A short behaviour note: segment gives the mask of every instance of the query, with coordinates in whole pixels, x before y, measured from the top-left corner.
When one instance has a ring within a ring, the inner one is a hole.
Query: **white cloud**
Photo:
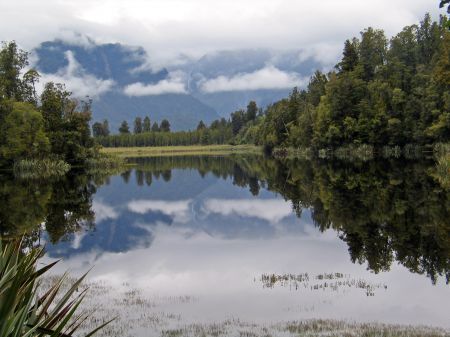
[[[187,94],[186,88],[185,81],[182,74],[176,73],[174,74],[170,74],[169,78],[162,80],[155,84],[149,84],[147,85],[139,82],[135,83],[129,85],[124,88],[124,93],[128,96],[145,96],[166,94],[170,93],[183,94]]]
[[[94,200],[92,206],[92,208],[95,214],[96,223],[98,224],[104,220],[111,219],[113,220],[118,218],[119,214],[113,207],[102,202],[103,201]]]
[[[83,47],[87,49],[91,48],[95,46],[95,41],[93,40],[89,37],[87,35],[78,33],[71,30],[61,30],[59,33],[58,38],[72,45]]]
[[[189,219],[189,214],[192,200],[171,201],[157,200],[134,200],[128,203],[128,209],[135,213],[141,214],[145,214],[152,211],[155,212],[160,212],[173,218],[175,222],[182,223],[186,223]]]
[[[266,67],[251,73],[242,73],[229,77],[223,75],[213,79],[207,80],[200,85],[201,91],[209,93],[213,92],[234,91],[267,89],[281,89],[292,88],[296,86],[302,86],[307,83],[307,79],[303,78],[296,73],[284,72],[273,66],[266,66]]]
[[[270,222],[275,223],[292,214],[292,209],[289,203],[285,202],[284,200],[272,199],[227,199],[229,200],[221,199],[211,199],[204,201],[203,210],[207,213],[214,213],[228,216],[234,214],[244,217],[253,217],[265,220]]]
[[[65,31],[74,31],[93,37],[96,42],[120,42],[131,45],[142,45],[147,49],[152,60],[165,61],[172,55],[182,53],[189,55],[200,55],[213,50],[254,48],[293,49],[310,49],[318,45],[332,47],[332,55],[340,55],[344,40],[360,34],[358,33],[368,26],[384,29],[388,36],[395,34],[404,26],[418,22],[428,10],[436,19],[439,13],[444,14],[445,10],[438,9],[438,1],[424,0],[325,0],[321,1],[301,0],[243,0],[239,1],[219,0],[130,0],[125,3],[121,0],[48,0],[44,1],[26,0],[5,1],[0,1],[0,40],[15,40],[26,49],[30,49],[42,42],[66,35]],[[321,55],[327,57],[326,49],[318,48],[322,50]]]
[[[48,82],[64,83],[67,89],[72,92],[74,97],[83,98],[81,97],[89,96],[92,98],[97,97],[111,90],[115,83],[113,80],[102,80],[84,72],[82,68],[76,60],[72,52],[68,50],[65,54],[68,61],[68,66],[60,70],[55,74],[47,74],[43,73],[41,74],[40,85],[37,91],[42,91],[44,84]]]

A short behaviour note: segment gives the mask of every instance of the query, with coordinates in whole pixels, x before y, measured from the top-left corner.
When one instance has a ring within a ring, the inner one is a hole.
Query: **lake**
[[[46,245],[46,253],[42,263],[63,259],[51,272],[58,276],[67,270],[76,277],[90,270],[87,283],[92,287],[84,308],[94,311],[97,319],[119,316],[104,335],[142,336],[221,335],[290,335],[297,332],[292,323],[310,319],[336,320],[327,323],[348,322],[349,326],[370,322],[441,327],[443,335],[449,333],[450,293],[448,283],[450,276],[450,190],[435,179],[433,161],[384,160],[363,162],[315,161],[295,159],[275,160],[256,155],[161,157],[131,159],[135,166],[121,173],[90,174],[73,172],[63,179],[48,181],[15,180],[6,174],[0,175],[0,231],[10,237],[27,231],[26,245]]]

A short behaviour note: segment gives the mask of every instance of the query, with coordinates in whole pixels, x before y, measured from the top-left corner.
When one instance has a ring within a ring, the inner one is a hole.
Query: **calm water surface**
[[[253,156],[234,157],[188,157],[136,159],[138,166],[120,174],[108,176],[74,174],[63,180],[43,183],[14,181],[3,176],[1,193],[0,228],[9,235],[27,229],[30,244],[46,244],[46,261],[63,258],[53,272],[59,274],[67,270],[79,276],[93,266],[88,279],[106,288],[95,296],[95,305],[138,319],[150,313],[161,319],[137,331],[144,336],[161,330],[161,326],[178,326],[193,323],[223,322],[229,318],[261,323],[317,318],[342,319],[351,321],[433,325],[450,329],[449,263],[450,193],[433,178],[432,164],[412,162],[326,163],[295,160],[280,162]],[[137,299],[131,306],[120,305],[113,299],[120,297]]]

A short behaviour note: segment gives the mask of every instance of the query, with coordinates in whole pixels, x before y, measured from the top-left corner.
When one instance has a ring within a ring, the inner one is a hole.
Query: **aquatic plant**
[[[13,166],[13,171],[15,176],[22,179],[36,179],[54,177],[63,176],[70,170],[71,166],[63,160],[45,158],[47,159],[23,159],[15,162]]]
[[[374,157],[374,146],[366,144],[362,144],[360,145],[350,145],[339,147],[334,151],[334,155],[337,159],[344,160],[351,160],[356,159],[364,161],[372,160]]]
[[[114,169],[118,168],[123,167],[128,163],[125,159],[113,155],[99,154],[98,156],[91,158],[87,159],[85,163],[85,166],[87,170],[95,170]]]
[[[82,291],[75,295],[86,274],[76,281],[65,293],[61,294],[60,290],[68,274],[60,278],[44,293],[40,296],[40,281],[43,275],[53,267],[58,261],[49,264],[39,269],[37,267],[38,260],[43,254],[43,248],[32,249],[25,253],[21,250],[21,241],[3,244],[0,239],[0,337],[30,337],[37,336],[68,337],[73,335],[84,321],[89,318],[89,314],[78,314],[77,310],[86,295],[86,290]],[[111,320],[102,324],[87,334],[86,337],[91,336],[111,322]]]
[[[436,164],[436,168],[434,176],[440,182],[442,186],[446,188],[450,188],[450,154],[449,154],[439,157]]]
[[[381,151],[381,156],[384,158],[400,158],[402,155],[402,150],[400,146],[396,145],[397,146],[384,146]]]
[[[387,289],[387,285],[378,283],[372,283],[363,279],[357,278],[352,278],[350,275],[337,272],[335,273],[324,273],[313,276],[307,273],[295,274],[262,274],[260,280],[264,288],[273,288],[278,284],[279,286],[288,288],[291,290],[309,289],[310,291],[321,290],[327,290],[336,292],[351,288],[360,289],[364,290],[366,296],[375,296],[375,289]]]
[[[436,143],[435,145],[434,143],[433,149],[434,155],[437,157],[442,157],[442,156],[450,154],[450,143]]]

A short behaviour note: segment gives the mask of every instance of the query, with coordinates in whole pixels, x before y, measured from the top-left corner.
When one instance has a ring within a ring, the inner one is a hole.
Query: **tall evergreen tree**
[[[206,126],[202,120],[201,120],[198,125],[197,127],[197,131],[198,131],[202,130],[206,128]]]
[[[122,134],[128,134],[130,133],[129,126],[127,122],[127,121],[124,120],[121,124],[119,128],[119,133]]]
[[[136,117],[134,123],[134,133],[137,134],[142,133],[143,130],[142,121],[141,117]]]
[[[341,71],[346,72],[354,70],[358,63],[359,58],[358,53],[358,41],[355,39],[351,40],[353,41],[347,40],[345,41],[343,53],[343,57],[341,61],[338,65],[338,67]]]
[[[251,121],[255,120],[256,117],[258,112],[258,108],[256,102],[251,100],[247,106],[247,108],[245,117],[246,121]]]
[[[108,136],[110,133],[109,127],[109,123],[107,119],[104,119],[103,124],[102,122],[103,130],[103,134],[104,136]]]
[[[170,124],[168,120],[167,119],[163,119],[161,122],[160,127],[161,128],[159,128],[161,132],[170,132]]]
[[[160,130],[159,126],[157,122],[154,122],[151,129],[152,132],[159,132]]]
[[[146,116],[143,121],[143,132],[146,133],[147,133],[151,131],[151,122],[149,117],[147,116]]]

